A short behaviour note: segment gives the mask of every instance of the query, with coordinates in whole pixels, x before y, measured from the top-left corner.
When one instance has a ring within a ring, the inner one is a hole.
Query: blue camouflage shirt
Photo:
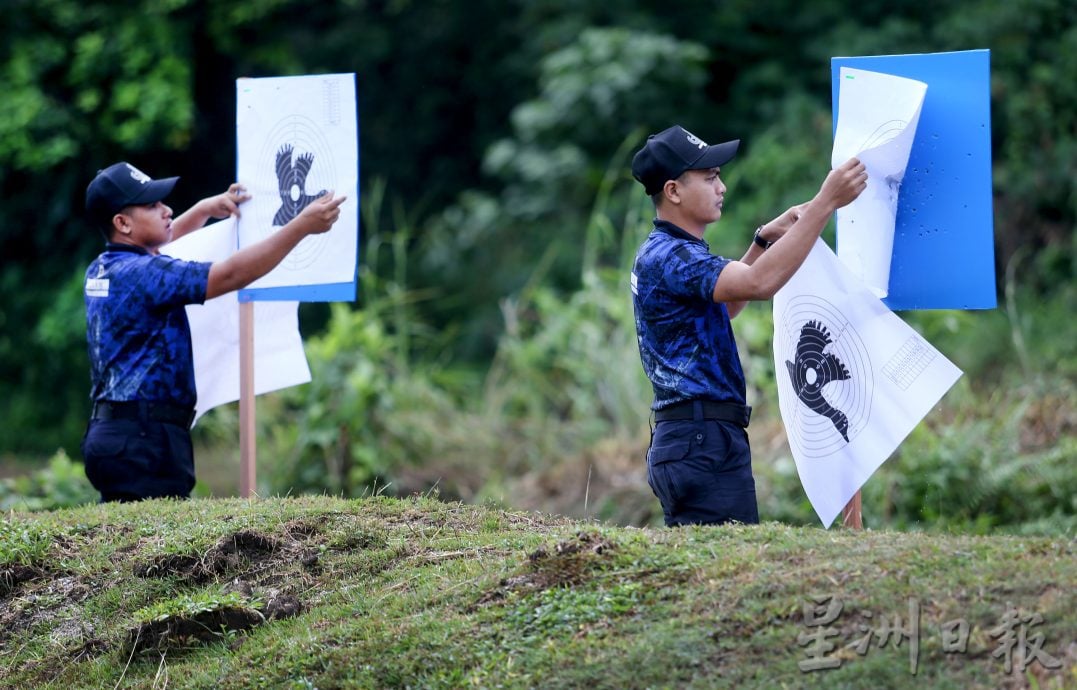
[[[636,331],[643,367],[652,384],[655,397],[652,409],[659,410],[684,401],[699,399],[746,404],[745,381],[726,305],[713,302],[713,290],[720,273],[730,260],[710,254],[708,244],[669,222],[655,219],[653,229],[638,251],[631,276]]]
[[[118,401],[147,400],[194,407],[196,400],[191,337],[184,305],[204,303],[211,263],[189,262],[150,253],[139,247],[111,243],[87,268],[85,290],[92,401]]]

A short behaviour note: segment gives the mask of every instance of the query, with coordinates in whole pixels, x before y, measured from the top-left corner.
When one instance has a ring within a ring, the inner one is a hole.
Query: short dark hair
[[[655,208],[657,208],[664,195],[664,183],[663,186],[656,192],[650,196]],[[681,182],[692,170],[685,170],[677,177],[672,181]]]

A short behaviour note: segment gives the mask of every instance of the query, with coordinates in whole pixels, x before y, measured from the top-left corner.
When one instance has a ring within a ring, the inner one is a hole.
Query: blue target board
[[[989,49],[943,53],[831,58],[833,121],[837,125],[841,67],[848,67],[919,80],[928,86],[904,179],[899,193],[888,296],[882,300],[892,310],[939,309],[989,309],[997,307],[994,258]]]

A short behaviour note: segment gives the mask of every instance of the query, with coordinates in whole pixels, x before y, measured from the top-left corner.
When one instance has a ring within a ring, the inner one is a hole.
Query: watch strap
[[[761,232],[764,226],[760,225],[756,230],[754,234],[753,241],[756,245],[765,250],[772,246],[773,242],[765,240],[761,235]]]

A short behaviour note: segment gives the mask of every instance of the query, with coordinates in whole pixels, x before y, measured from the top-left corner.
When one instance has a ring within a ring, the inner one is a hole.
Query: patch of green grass
[[[638,582],[625,582],[610,588],[556,588],[546,590],[537,595],[520,600],[504,619],[506,626],[519,634],[523,641],[563,635],[572,635],[596,623],[630,612],[635,604],[640,603],[642,585]]]
[[[256,599],[250,599],[236,592],[204,591],[190,594],[185,594],[169,599],[159,600],[148,606],[135,611],[132,618],[135,623],[163,622],[170,618],[188,618],[225,608],[236,608],[241,607],[258,608],[262,603]]]
[[[45,561],[54,540],[46,528],[37,523],[11,519],[6,519],[0,523],[0,566],[22,565],[27,566],[39,564]]]
[[[62,543],[67,570],[41,568],[40,577],[18,583],[0,602],[0,686],[54,688],[152,687],[165,677],[174,688],[498,687],[523,688],[767,687],[914,688],[1074,687],[1077,677],[1077,560],[1072,539],[1044,537],[984,537],[819,529],[767,523],[753,527],[623,528],[422,498],[300,499],[156,501],[124,506],[98,505],[8,518],[10,524]],[[1056,669],[1037,663],[1007,674],[994,636],[1009,610],[1026,620],[1026,640],[1042,634],[1042,649],[1062,665]],[[908,624],[912,601],[919,619],[916,676],[909,671],[909,640],[880,646],[876,638],[884,621],[893,628]],[[203,567],[199,579],[179,573],[148,574],[140,565],[179,554],[198,558]],[[825,627],[838,668],[804,671],[813,634]],[[958,619],[970,628],[965,652],[944,650],[942,627]],[[840,601],[841,613],[825,626],[810,625],[827,604]],[[295,603],[283,616],[271,613],[274,601]],[[861,655],[855,646],[867,633],[870,643]],[[39,563],[56,555],[46,550],[33,557]]]

